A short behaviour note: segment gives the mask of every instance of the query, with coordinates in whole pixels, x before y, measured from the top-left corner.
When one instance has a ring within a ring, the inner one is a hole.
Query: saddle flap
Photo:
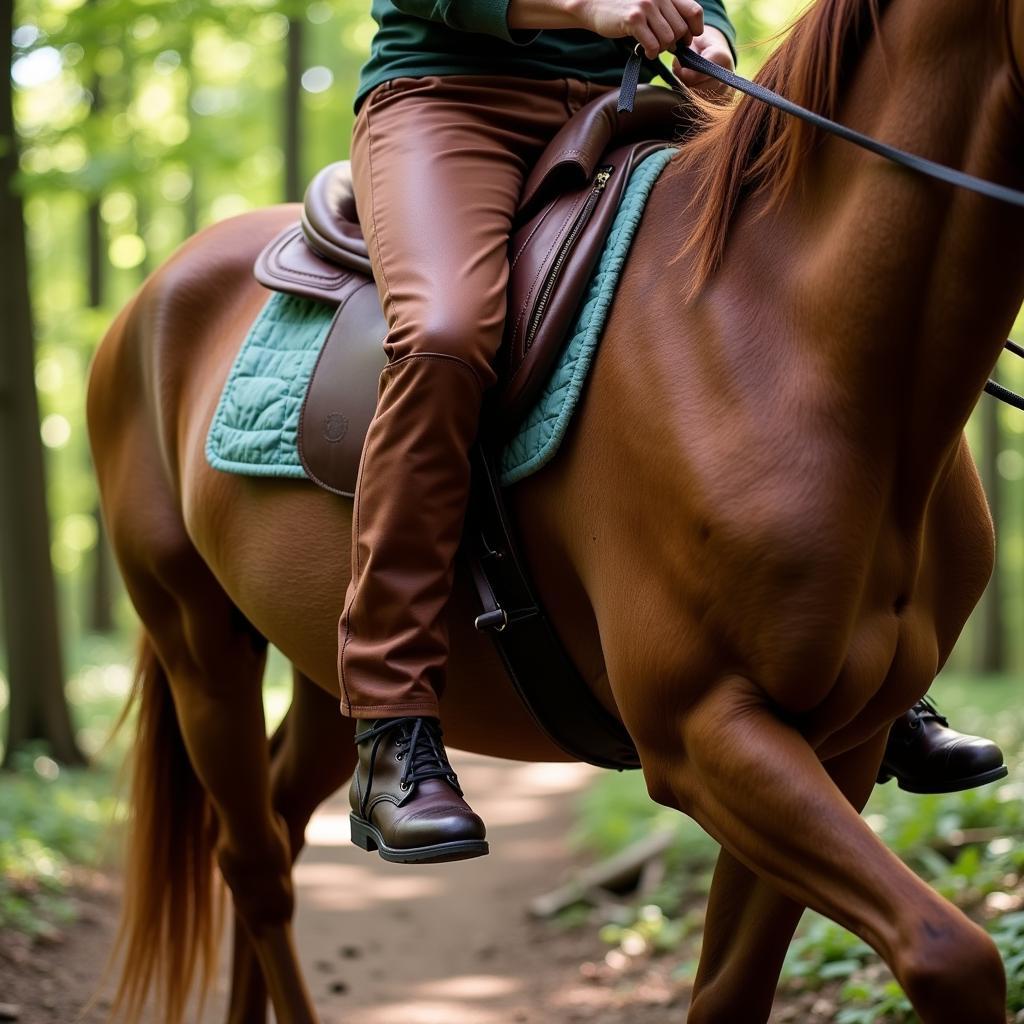
[[[662,139],[622,146],[603,155],[593,179],[579,190],[559,195],[518,228],[512,237],[508,299],[499,403],[502,425],[511,431],[535,401],[563,345],[606,240],[633,168],[650,154],[667,146]]]
[[[517,222],[521,223],[556,193],[585,187],[595,174],[602,156],[609,148],[645,139],[673,140],[693,122],[693,104],[671,90],[647,84],[638,86],[633,112],[618,112],[616,108],[619,97],[618,90],[608,92],[587,104],[565,123],[544,150],[528,177],[520,199]]]
[[[369,275],[369,270],[364,273],[329,262],[310,249],[299,224],[287,228],[279,234],[260,252],[253,269],[256,280],[266,288],[336,305],[340,301],[353,278]]]
[[[375,411],[378,394],[378,380],[387,360],[383,344],[386,334],[386,323],[373,279],[352,275],[350,286],[339,305],[311,377],[300,414],[297,444],[300,461],[308,476],[326,490],[352,498],[365,436]]]

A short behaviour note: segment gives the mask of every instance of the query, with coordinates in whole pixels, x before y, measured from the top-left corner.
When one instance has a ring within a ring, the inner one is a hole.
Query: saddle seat
[[[669,90],[643,85],[639,88],[632,113],[616,112],[618,92],[610,92],[585,106],[564,125],[548,145],[528,176],[519,203],[516,221],[521,224],[547,197],[586,185],[594,175],[603,155],[609,148],[647,139],[665,140],[672,137],[672,130],[679,127],[678,112],[683,105],[680,97]],[[326,260],[339,266],[370,274],[369,258],[355,203],[349,161],[340,161],[324,167],[312,180],[305,193],[301,224],[305,240],[312,250]]]

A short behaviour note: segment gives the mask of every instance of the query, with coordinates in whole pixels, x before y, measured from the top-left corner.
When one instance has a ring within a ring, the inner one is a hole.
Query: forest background
[[[351,98],[375,28],[366,3],[345,0],[0,0],[0,39],[10,71],[0,95],[0,576],[0,757],[6,772],[0,779],[0,927],[31,933],[53,926],[74,864],[94,861],[102,823],[118,812],[112,776],[124,746],[103,746],[130,681],[135,622],[104,538],[84,424],[84,386],[90,358],[111,319],[148,274],[196,229],[254,207],[300,198],[307,181],[324,164],[347,156],[352,123]],[[1017,762],[1022,749],[1020,673],[1024,662],[1024,416],[983,398],[968,429],[998,526],[997,570],[937,689],[967,725],[996,734]],[[940,836],[982,828],[983,839],[946,849],[945,864],[920,869],[940,882],[957,869],[960,895],[1008,927],[1018,923],[1022,782],[1015,774],[985,796],[886,805],[881,830],[903,821],[904,839],[885,833],[910,861]],[[599,785],[581,809],[579,835],[592,851],[613,850],[643,833],[657,816],[632,778]],[[794,0],[729,0],[741,43],[740,70],[750,76],[803,5]],[[279,715],[288,701],[285,665],[273,660],[267,689],[269,718]],[[1024,386],[1023,368],[1007,363],[999,373],[1009,386]],[[852,964],[845,945],[831,961]]]

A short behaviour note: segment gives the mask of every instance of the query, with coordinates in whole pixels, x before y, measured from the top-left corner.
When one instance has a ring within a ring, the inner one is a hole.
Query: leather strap
[[[500,447],[495,430],[485,414],[480,439],[471,451],[473,491],[463,542],[483,610],[476,620],[476,629],[489,631],[518,694],[542,731],[571,757],[603,768],[632,769],[641,767],[637,750],[625,726],[598,701],[568,655],[531,585],[502,496],[496,463]]]

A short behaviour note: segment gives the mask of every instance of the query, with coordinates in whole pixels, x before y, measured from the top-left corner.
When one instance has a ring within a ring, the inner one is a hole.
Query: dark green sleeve
[[[734,61],[737,60],[735,29],[729,18],[722,0],[701,0],[704,11],[704,19],[705,25],[717,28],[725,35],[733,55]]]
[[[507,12],[509,0],[393,0],[396,7],[404,13],[440,23],[457,30],[490,35],[511,43],[524,45],[533,41],[539,34],[538,30],[510,29],[507,23]]]
[[[508,0],[393,0],[396,7],[404,13],[444,24],[452,29],[490,35],[515,44],[524,45],[533,41],[539,34],[539,30],[510,29],[507,23]],[[735,30],[726,13],[722,0],[703,0],[705,23],[721,30],[729,42],[735,59]]]

